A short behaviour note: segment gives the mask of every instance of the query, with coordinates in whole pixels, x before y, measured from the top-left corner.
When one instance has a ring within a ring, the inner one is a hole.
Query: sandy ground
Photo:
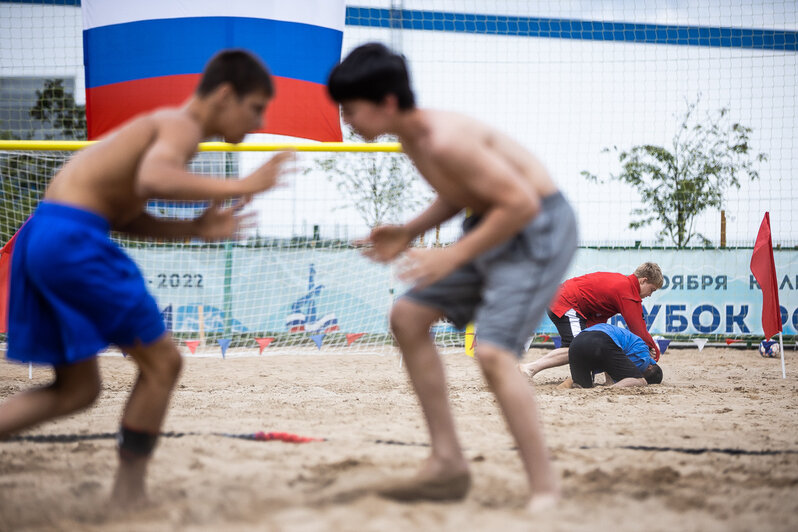
[[[150,469],[150,507],[132,514],[109,513],[107,501],[116,460],[115,442],[107,439],[67,443],[0,442],[0,530],[268,530],[312,531],[321,530],[503,530],[621,531],[656,530],[798,530],[798,358],[793,350],[787,352],[788,379],[782,381],[779,361],[762,359],[752,349],[669,350],[663,357],[664,384],[643,389],[558,390],[555,386],[568,372],[560,367],[541,374],[534,379],[549,444],[565,497],[557,509],[531,518],[523,509],[528,494],[521,466],[494,400],[473,361],[462,354],[444,354],[459,432],[474,474],[474,487],[465,502],[401,504],[360,492],[364,487],[391,477],[410,475],[428,450],[424,446],[377,443],[382,440],[421,444],[427,441],[425,425],[397,356],[352,355],[264,356],[189,359],[163,430],[203,434],[161,439]],[[100,357],[104,383],[100,400],[88,411],[38,427],[25,434],[83,434],[115,431],[135,372],[133,363],[118,356]],[[0,399],[51,378],[49,370],[35,368],[33,381],[28,381],[28,367],[0,362]],[[256,442],[216,436],[211,433],[253,433],[260,430],[287,432],[328,439],[312,443]],[[672,450],[634,450],[623,446],[790,451],[767,455],[709,452],[693,454]],[[524,361],[543,355],[543,350],[531,350]]]

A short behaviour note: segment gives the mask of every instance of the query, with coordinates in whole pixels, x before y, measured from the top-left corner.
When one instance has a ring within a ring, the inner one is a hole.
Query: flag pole
[[[783,336],[781,331],[779,331],[779,339],[781,359],[781,363],[782,373],[783,379],[786,379],[786,375],[784,355]]]

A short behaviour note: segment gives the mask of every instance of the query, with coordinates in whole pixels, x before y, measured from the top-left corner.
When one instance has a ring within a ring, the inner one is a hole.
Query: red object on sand
[[[277,440],[290,443],[304,443],[318,441],[323,441],[323,439],[302,436],[285,432],[268,432],[260,431],[254,434],[254,439],[258,441],[268,441]]]

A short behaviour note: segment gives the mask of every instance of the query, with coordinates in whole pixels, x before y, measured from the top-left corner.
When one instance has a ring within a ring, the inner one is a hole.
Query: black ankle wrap
[[[158,436],[159,435],[135,430],[121,425],[118,435],[119,456],[124,459],[133,459],[146,457],[150,456],[157,442]]]

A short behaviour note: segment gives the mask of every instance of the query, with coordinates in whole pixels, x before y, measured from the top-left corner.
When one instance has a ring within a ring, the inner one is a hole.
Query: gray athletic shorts
[[[426,306],[438,309],[459,328],[463,328],[471,321],[475,321],[478,341],[492,344],[522,356],[525,342],[534,332],[559,287],[577,247],[577,230],[575,217],[571,208],[560,192],[543,199],[541,211],[523,230],[506,242],[489,250],[443,279],[425,288],[410,290],[402,296]],[[479,218],[473,215],[463,222],[463,229],[466,233],[478,224]]]

